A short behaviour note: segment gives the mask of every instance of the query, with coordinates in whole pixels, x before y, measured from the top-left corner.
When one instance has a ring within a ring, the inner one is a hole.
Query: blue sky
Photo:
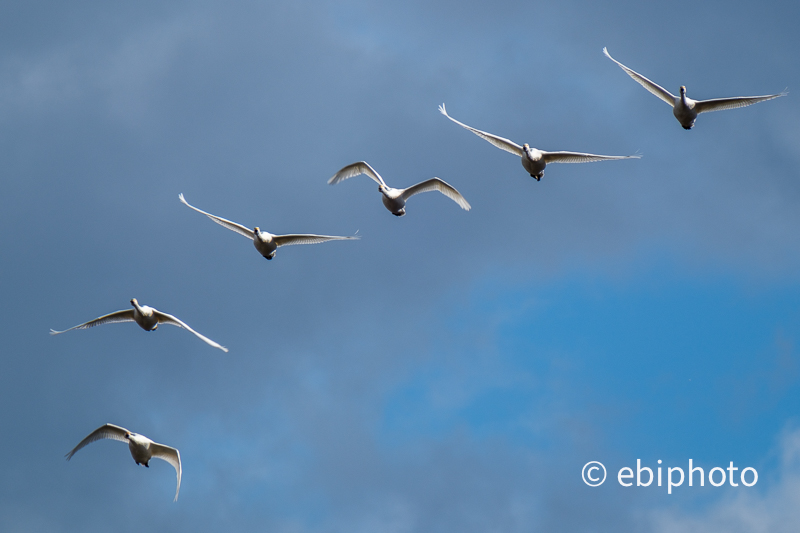
[[[0,376],[0,449],[9,459],[0,478],[0,531],[99,531],[108,530],[265,530],[285,532],[793,531],[800,520],[800,431],[798,425],[800,302],[800,104],[796,103],[798,6],[790,2],[599,3],[575,2],[239,2],[140,2],[119,7],[96,1],[4,3],[0,20],[0,250],[0,321],[5,338]],[[760,480],[754,488],[620,488],[614,475],[640,458],[650,465],[755,466]],[[684,84],[693,98],[770,94],[789,88],[790,96],[743,109],[700,116],[693,131],[684,131],[665,106],[601,54],[603,46],[616,58],[674,93]],[[541,182],[532,181],[516,159],[443,118],[436,109],[444,101],[454,119],[540,149],[643,155],[641,160],[549,166]],[[62,457],[90,431],[109,421],[181,449],[184,473],[179,501],[172,504],[174,473],[166,462],[139,469],[119,442],[98,442],[66,462]],[[373,182],[362,176],[331,187],[325,183],[341,166],[367,160],[390,184],[401,188],[436,175],[459,189],[474,208],[466,213],[438,193],[415,196],[401,219],[382,207]],[[179,204],[179,192],[200,209],[275,233],[360,234],[361,241],[284,248],[268,263],[242,238]],[[147,333],[128,323],[51,337],[47,334],[126,307],[132,298],[175,315],[231,350],[225,355],[175,327]],[[579,470],[591,459],[606,463],[610,480],[595,489],[582,484]]]

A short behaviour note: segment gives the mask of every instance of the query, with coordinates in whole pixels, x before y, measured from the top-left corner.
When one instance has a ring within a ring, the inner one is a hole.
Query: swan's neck
[[[136,302],[131,302],[137,312],[141,317],[145,317],[149,318],[153,316],[153,308],[146,306],[141,306]]]
[[[536,161],[540,159],[541,159],[541,155],[539,151],[538,150],[534,152],[534,150],[529,147],[525,146],[524,149],[525,156],[531,161]]]
[[[272,235],[266,232],[260,231],[259,231],[255,233],[255,237],[260,241],[264,243],[268,243],[272,241]]]

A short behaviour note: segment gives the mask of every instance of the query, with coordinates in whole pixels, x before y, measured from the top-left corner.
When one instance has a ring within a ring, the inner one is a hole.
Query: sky
[[[7,459],[0,475],[0,531],[175,531],[374,532],[789,532],[800,522],[800,104],[797,99],[800,6],[792,2],[452,2],[279,2],[1,2],[0,10],[0,321],[5,345],[0,353],[0,450]],[[788,87],[789,96],[742,109],[701,115],[694,129],[683,131],[667,107],[601,54],[603,46],[621,62],[675,93],[682,84],[694,99],[779,93]],[[549,167],[536,183],[513,157],[447,120],[436,109],[444,102],[451,116],[471,126],[542,149],[643,156],[632,160]],[[363,175],[330,187],[326,182],[341,166],[365,159],[395,188],[437,176],[456,187],[473,206],[468,213],[437,192],[415,196],[400,219],[382,207],[375,184]],[[180,496],[174,504],[175,472],[165,461],[138,468],[121,442],[98,441],[65,462],[64,454],[104,423],[114,423],[180,450],[184,470]],[[178,194],[202,210],[274,233],[358,234],[359,240],[282,248],[269,263],[245,239],[180,204]],[[177,327],[145,332],[132,323],[47,335],[128,306],[134,298],[180,319],[231,350],[224,354]],[[755,486],[667,486],[668,468],[688,469],[690,459],[704,470],[753,467],[759,475]],[[663,485],[623,487],[616,475],[638,464],[664,474]],[[608,480],[596,488],[583,483],[582,468],[592,460],[605,464]]]

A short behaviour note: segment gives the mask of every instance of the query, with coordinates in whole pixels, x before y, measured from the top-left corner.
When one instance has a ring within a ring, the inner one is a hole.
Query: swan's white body
[[[778,94],[749,97],[735,97],[704,100],[694,100],[686,96],[686,86],[680,86],[680,96],[675,96],[665,89],[614,59],[604,46],[603,54],[614,62],[633,79],[643,87],[673,108],[673,114],[684,129],[689,130],[694,126],[698,114],[708,112],[745,107],[757,103],[787,95],[786,91]]]
[[[144,436],[131,432],[124,428],[111,424],[105,424],[88,435],[72,450],[65,457],[69,461],[75,453],[92,442],[103,439],[110,439],[128,443],[130,452],[136,464],[148,467],[151,457],[166,461],[175,468],[177,476],[177,486],[174,501],[177,501],[180,488],[182,471],[179,451],[175,448],[157,443]]]
[[[578,163],[635,158],[640,158],[640,155],[624,156],[608,156],[585,153],[561,151],[555,152],[549,152],[530,147],[526,142],[521,146],[512,141],[466,125],[448,115],[444,103],[438,107],[442,114],[455,123],[468,130],[499,148],[520,157],[522,165],[529,174],[538,181],[543,177],[545,168],[548,163]]]
[[[135,322],[146,331],[152,331],[157,329],[159,324],[168,324],[180,327],[189,331],[208,344],[227,353],[228,349],[197,332],[175,316],[164,313],[148,306],[140,306],[137,300],[134,298],[130,301],[134,309],[126,310],[122,310],[102,316],[90,321],[62,331],[50,330],[50,335],[55,335],[76,329],[85,329],[104,324],[124,322]]]
[[[379,185],[378,189],[381,193],[384,206],[397,217],[405,215],[405,209],[406,201],[414,195],[425,192],[438,191],[457,203],[463,209],[469,211],[471,207],[464,197],[453,187],[439,178],[435,177],[404,189],[397,189],[388,186],[380,175],[365,161],[361,161],[346,166],[339,170],[327,183],[333,185],[352,177],[364,174],[370,177]]]
[[[180,201],[190,208],[208,217],[215,222],[252,240],[257,251],[264,257],[269,260],[273,258],[278,247],[283,246],[306,244],[315,244],[333,240],[356,240],[360,238],[356,236],[334,236],[307,234],[274,235],[257,227],[251,230],[242,225],[203,211],[189,204],[181,193],[179,197]]]

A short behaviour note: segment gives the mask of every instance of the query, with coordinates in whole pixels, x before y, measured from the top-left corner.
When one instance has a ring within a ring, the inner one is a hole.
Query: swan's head
[[[395,212],[391,213],[398,217],[404,216],[406,214],[405,209],[404,207],[399,210]]]
[[[132,298],[130,301],[131,305],[134,305],[132,306],[137,307],[139,305],[137,300],[136,298]]]
[[[260,228],[255,226],[253,230],[256,235],[258,235],[260,232]]]
[[[141,446],[146,444],[151,441],[146,437],[142,435],[131,432],[127,432],[125,436],[126,440],[130,443]],[[146,466],[148,464],[142,463]]]
[[[683,96],[687,95],[686,94],[686,88],[685,86],[681,86],[680,89],[680,94]]]

